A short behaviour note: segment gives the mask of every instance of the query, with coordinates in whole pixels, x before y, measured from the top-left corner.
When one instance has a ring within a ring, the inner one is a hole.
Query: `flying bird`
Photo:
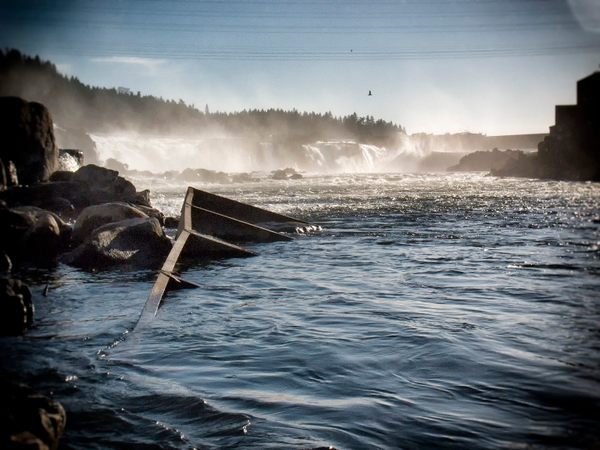
[[[372,92],[370,89],[368,92],[368,96],[372,96]]]

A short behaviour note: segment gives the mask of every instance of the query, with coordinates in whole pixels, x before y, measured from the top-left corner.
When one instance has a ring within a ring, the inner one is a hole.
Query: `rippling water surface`
[[[389,448],[588,448],[600,445],[600,185],[493,178],[478,175],[392,175],[320,176],[292,182],[271,181],[202,188],[322,224],[323,232],[282,243],[253,245],[258,257],[220,261],[187,268],[184,274],[203,288],[170,293],[152,324],[131,333],[155,278],[151,271],[91,274],[59,265],[57,269],[20,274],[32,281],[38,315],[35,329],[22,338],[2,338],[3,371],[13,373],[61,401],[69,413],[64,449],[311,448],[330,445],[342,449]],[[163,185],[157,180],[135,180],[154,190],[154,205],[172,214],[180,209],[185,187]],[[47,279],[51,280],[48,298],[40,295]]]

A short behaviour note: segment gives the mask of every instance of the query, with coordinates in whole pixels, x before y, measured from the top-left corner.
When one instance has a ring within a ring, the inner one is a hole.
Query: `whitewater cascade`
[[[390,149],[348,140],[319,141],[305,144],[294,144],[254,141],[240,138],[228,137],[197,138],[191,137],[150,136],[127,134],[113,134],[109,135],[91,135],[101,160],[105,162],[111,158],[127,165],[129,169],[149,171],[159,173],[172,170],[181,171],[187,168],[212,170],[233,173],[270,171],[289,167],[299,171],[321,173],[360,173],[414,170],[415,162],[423,157],[420,151],[411,148],[408,141],[399,140],[398,148]]]

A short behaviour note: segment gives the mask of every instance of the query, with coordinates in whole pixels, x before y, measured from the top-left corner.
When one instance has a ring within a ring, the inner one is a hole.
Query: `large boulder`
[[[93,232],[97,228],[106,224],[134,218],[147,218],[149,216],[136,207],[126,203],[119,202],[101,204],[89,206],[82,211],[78,217],[74,225],[72,239],[77,242],[81,242]]]
[[[53,260],[68,244],[71,234],[71,227],[67,224],[57,215],[49,211],[33,206],[23,206],[9,209],[0,209],[0,248],[8,254],[12,260],[27,260],[37,262],[45,262]]]
[[[29,102],[17,97],[0,97],[0,157],[4,162],[11,161],[15,164],[21,184],[30,184],[47,180],[50,175],[58,166],[58,150],[55,143],[52,120],[46,107],[39,103]]]
[[[108,224],[95,229],[88,239],[72,251],[63,255],[62,261],[73,266],[90,270],[106,268],[119,265],[136,268],[145,267],[157,267],[161,265],[171,248],[171,242],[164,232],[158,220],[154,218],[134,218]]]
[[[137,195],[135,186],[129,181],[119,175],[119,172],[91,164],[89,164],[78,169],[72,176],[72,181],[79,183],[84,187],[88,196],[88,201],[90,205],[117,201],[131,202],[135,203]]]
[[[34,313],[34,308],[31,293],[27,285],[23,284],[20,280],[8,278],[0,278],[0,335],[4,336],[13,335],[20,335],[33,323]]]
[[[56,450],[59,445],[59,440],[64,431],[66,420],[66,414],[62,405],[58,402],[33,391],[29,387],[6,380],[0,380],[0,394],[3,400],[0,409],[0,448],[15,450],[35,449]]]

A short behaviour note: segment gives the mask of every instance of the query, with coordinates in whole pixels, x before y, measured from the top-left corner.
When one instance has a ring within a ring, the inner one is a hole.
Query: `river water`
[[[216,261],[186,268],[183,275],[203,287],[169,293],[155,321],[132,332],[155,277],[151,271],[86,273],[66,266],[18,273],[32,285],[37,312],[36,326],[22,338],[1,338],[2,370],[61,400],[69,415],[63,449],[117,448],[122,449],[305,449],[329,445],[341,449],[517,448],[591,448],[600,444],[600,184],[492,178],[477,174],[364,174],[354,175],[307,176],[303,180],[262,182],[197,187],[311,221],[324,227],[322,233],[296,237],[294,241],[250,246],[257,257]],[[170,214],[179,211],[185,188],[143,178],[135,185],[153,189],[153,204]],[[50,288],[47,298],[41,295],[47,280]]]

